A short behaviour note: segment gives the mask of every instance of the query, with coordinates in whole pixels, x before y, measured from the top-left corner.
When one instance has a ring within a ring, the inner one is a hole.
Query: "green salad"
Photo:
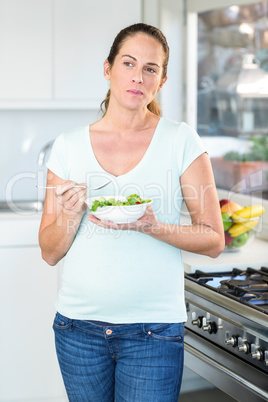
[[[104,197],[100,197],[99,199],[94,201],[91,207],[90,211],[96,211],[99,207],[112,206],[122,206],[131,205],[142,204],[151,202],[151,199],[149,199],[143,200],[140,196],[136,194],[133,194],[126,197],[126,201],[115,200],[114,198],[105,199]]]

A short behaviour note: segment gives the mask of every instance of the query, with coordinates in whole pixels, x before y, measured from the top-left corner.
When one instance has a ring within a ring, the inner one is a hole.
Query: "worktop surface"
[[[186,273],[194,272],[198,269],[203,269],[209,272],[216,271],[220,271],[224,269],[237,268],[243,269],[249,267],[255,268],[259,268],[262,266],[268,266],[268,242],[261,239],[255,238],[248,247],[243,248],[238,251],[234,251],[224,252],[220,254],[217,258],[213,258],[184,251],[182,251],[182,257],[184,265],[184,269]]]

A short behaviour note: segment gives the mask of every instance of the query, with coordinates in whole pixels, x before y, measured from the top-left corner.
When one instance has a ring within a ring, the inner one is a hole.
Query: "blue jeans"
[[[163,323],[128,324],[107,326],[98,325],[88,321],[70,319],[57,313],[53,325],[55,334],[56,350],[61,371],[68,396],[70,402],[114,402],[177,402],[180,390],[183,368],[183,357],[184,323],[167,324]]]

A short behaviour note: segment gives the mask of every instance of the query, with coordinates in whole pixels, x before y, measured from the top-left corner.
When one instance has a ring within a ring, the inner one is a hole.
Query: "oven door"
[[[268,377],[266,373],[245,362],[199,335],[185,327],[185,366],[190,369],[213,385],[232,397],[238,401],[250,400],[251,402],[268,400]]]

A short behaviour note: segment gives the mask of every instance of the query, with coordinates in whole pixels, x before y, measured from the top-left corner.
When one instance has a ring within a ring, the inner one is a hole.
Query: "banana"
[[[236,237],[248,231],[253,228],[258,224],[259,220],[260,219],[256,219],[254,220],[250,220],[243,223],[236,223],[229,229],[228,233],[229,233],[231,237]]]
[[[263,206],[259,205],[255,205],[250,207],[245,207],[240,210],[237,211],[232,214],[232,218],[234,222],[244,222],[245,219],[251,219],[259,216],[263,214],[264,212],[265,211]]]

